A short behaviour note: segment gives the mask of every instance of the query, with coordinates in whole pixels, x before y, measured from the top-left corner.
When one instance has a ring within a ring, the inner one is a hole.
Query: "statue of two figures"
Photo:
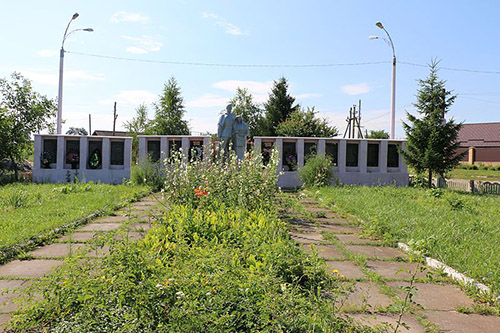
[[[246,148],[247,141],[247,137],[249,134],[249,129],[247,124],[243,121],[241,116],[235,116],[232,112],[232,106],[230,103],[226,108],[226,113],[221,115],[219,119],[217,136],[220,146],[219,152],[223,152],[223,157],[227,156],[232,143],[232,148],[236,153],[239,160],[243,159]]]

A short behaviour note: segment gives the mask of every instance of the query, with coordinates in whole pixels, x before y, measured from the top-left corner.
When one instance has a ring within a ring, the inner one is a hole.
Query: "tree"
[[[87,136],[88,134],[88,133],[85,128],[81,127],[83,128],[70,127],[66,134],[71,135],[82,135]]]
[[[407,112],[407,117],[410,123],[402,123],[407,136],[407,150],[401,152],[406,162],[410,165],[420,174],[426,171],[428,172],[428,183],[429,189],[432,185],[432,174],[436,173],[443,177],[445,173],[457,165],[462,158],[462,154],[457,154],[457,150],[459,143],[457,139],[459,131],[461,127],[461,123],[455,123],[453,118],[447,121],[445,117],[456,97],[455,95],[445,89],[445,81],[439,79],[437,74],[438,68],[437,69],[438,62],[434,61],[429,65],[430,73],[427,79],[423,80],[419,80],[419,88],[417,92],[417,102],[414,104],[420,116],[416,117]]]
[[[50,119],[55,116],[57,107],[55,101],[34,91],[30,81],[18,73],[14,72],[11,76],[10,82],[6,79],[0,79],[0,143],[0,159],[9,158],[14,168],[14,175],[17,180],[18,176],[17,162],[21,162],[27,151],[32,149],[31,135],[51,126],[52,126]]]
[[[329,126],[328,121],[325,119],[315,117],[317,113],[313,107],[306,110],[298,109],[292,112],[288,118],[277,126],[276,131],[276,135],[280,136],[297,137],[333,137],[338,135],[338,129],[334,126]]]
[[[253,102],[253,97],[249,92],[248,94],[248,89],[238,87],[236,92],[236,96],[232,98],[230,102],[233,106],[233,112],[237,115],[241,115],[244,122],[246,122],[249,128],[250,133],[250,137],[262,135],[265,135],[265,127],[263,115],[263,110],[259,108],[259,106]]]
[[[146,104],[142,104],[136,108],[136,117],[133,117],[130,121],[126,121],[123,125],[133,138],[132,145],[132,156],[134,161],[138,161],[138,151],[139,147],[138,140],[137,136],[141,134],[148,134],[151,130],[151,122],[148,118],[148,110]]]
[[[276,129],[278,125],[289,117],[292,112],[298,109],[298,105],[294,105],[296,99],[288,94],[288,84],[286,78],[282,77],[278,81],[274,81],[274,85],[270,94],[268,101],[265,105],[265,118],[267,130],[267,135],[276,136]]]
[[[189,135],[190,133],[187,121],[182,119],[186,111],[183,102],[180,89],[174,77],[172,76],[165,85],[162,93],[158,102],[153,104],[155,111],[155,118],[153,121],[152,134],[163,135]]]
[[[383,130],[370,130],[369,134],[366,135],[366,138],[369,139],[388,139],[390,138],[390,134]]]

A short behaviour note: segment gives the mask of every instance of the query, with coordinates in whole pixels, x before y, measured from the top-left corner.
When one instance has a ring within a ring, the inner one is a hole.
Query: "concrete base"
[[[122,184],[124,178],[128,180],[130,177],[130,170],[98,170],[100,169],[93,170],[85,169],[87,170],[71,169],[38,169],[36,173],[33,173],[33,182],[40,183],[66,183],[69,175],[70,181],[74,181],[75,175],[77,173],[80,182],[84,180],[87,182],[92,181],[97,183],[98,182],[110,184]]]

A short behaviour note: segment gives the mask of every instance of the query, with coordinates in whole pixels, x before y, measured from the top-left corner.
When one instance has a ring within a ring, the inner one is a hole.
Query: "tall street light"
[[[72,17],[68,24],[64,33],[60,53],[60,57],[59,80],[58,102],[57,125],[57,134],[61,134],[62,126],[62,107],[63,85],[63,76],[64,54],[65,50],[64,49],[64,43],[68,36],[77,31],[81,31],[92,32],[93,30],[92,28],[78,29],[73,30],[68,33],[69,27],[72,21],[78,18],[79,14],[75,13]]]
[[[392,81],[391,104],[391,113],[390,134],[390,139],[395,139],[395,100],[396,78],[396,57],[394,45],[392,39],[390,35],[381,22],[376,22],[376,26],[381,29],[387,34],[388,40],[381,38],[384,40],[391,46],[393,54],[392,69]],[[370,36],[369,39],[379,39],[379,36]]]

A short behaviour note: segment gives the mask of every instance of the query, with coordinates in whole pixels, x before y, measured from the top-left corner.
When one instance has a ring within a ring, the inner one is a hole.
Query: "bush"
[[[140,160],[138,165],[134,166],[131,173],[131,182],[136,185],[144,185],[148,186],[151,190],[155,191],[159,191],[162,187],[164,182],[164,172],[161,167],[161,161],[154,162],[148,157]]]
[[[303,187],[318,187],[325,186],[329,185],[333,177],[332,162],[330,158],[325,156],[320,155],[316,155],[309,158],[303,167],[299,171],[299,177],[303,183]]]

